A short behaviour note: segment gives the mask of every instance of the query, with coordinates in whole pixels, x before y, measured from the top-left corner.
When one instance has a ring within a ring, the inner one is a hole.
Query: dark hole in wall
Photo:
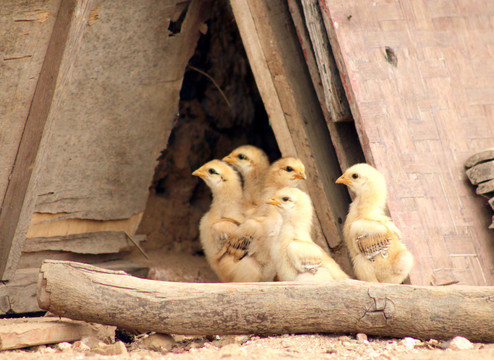
[[[280,153],[246,56],[234,18],[225,1],[213,2],[212,15],[208,23],[208,32],[200,38],[195,52],[186,70],[180,95],[179,116],[175,126],[171,133],[167,147],[161,154],[152,185],[147,207],[139,231],[147,235],[146,249],[165,249],[183,251],[193,255],[202,251],[198,238],[198,226],[200,218],[209,207],[211,197],[209,189],[201,180],[190,174],[204,163],[214,158],[221,158],[238,146],[245,144],[252,144],[260,147],[267,152],[271,160],[278,159]],[[228,100],[229,106],[209,76],[217,83]]]

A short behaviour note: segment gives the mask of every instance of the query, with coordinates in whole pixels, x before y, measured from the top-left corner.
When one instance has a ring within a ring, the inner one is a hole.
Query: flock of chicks
[[[204,180],[211,190],[213,198],[209,211],[202,217],[199,227],[200,239],[207,261],[220,280],[224,282],[287,281],[326,281],[350,278],[339,265],[312,240],[311,233],[314,212],[310,196],[296,187],[301,181],[306,179],[305,167],[299,159],[292,157],[283,157],[271,164],[263,150],[251,145],[245,145],[236,149],[221,160],[211,160],[192,173]],[[344,225],[344,236],[356,277],[361,280],[376,282],[401,283],[408,275],[413,265],[413,256],[400,240],[400,232],[384,212],[387,194],[385,179],[376,169],[366,164],[356,164],[348,169],[336,182],[347,185],[355,195]]]

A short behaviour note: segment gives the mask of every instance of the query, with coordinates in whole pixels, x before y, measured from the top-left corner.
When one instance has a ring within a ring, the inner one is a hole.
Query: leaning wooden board
[[[494,30],[485,20],[494,14],[494,2],[466,2],[462,1],[432,2],[421,0],[363,2],[356,0],[320,0],[323,17],[366,159],[384,173],[388,180],[390,197],[388,203],[391,216],[403,233],[403,240],[415,255],[416,263],[410,277],[413,284],[435,284],[435,274],[444,274],[442,281],[474,285],[494,285],[494,252],[492,232],[486,228],[492,216],[467,182],[463,165],[468,156],[494,144],[494,122],[492,118],[494,99],[493,53],[489,51],[494,35]]]

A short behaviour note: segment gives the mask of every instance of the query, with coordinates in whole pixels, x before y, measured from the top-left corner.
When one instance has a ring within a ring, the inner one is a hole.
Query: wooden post
[[[217,284],[165,282],[134,278],[120,271],[111,271],[80,263],[48,260],[41,265],[37,294],[40,308],[64,317],[143,331],[180,334],[244,334],[248,333],[269,334],[298,333],[350,333],[363,332],[370,335],[397,337],[411,336],[422,339],[448,339],[458,334],[474,341],[494,342],[494,288],[466,286],[432,287],[370,283],[352,280],[317,283],[278,282],[264,283],[223,283]]]

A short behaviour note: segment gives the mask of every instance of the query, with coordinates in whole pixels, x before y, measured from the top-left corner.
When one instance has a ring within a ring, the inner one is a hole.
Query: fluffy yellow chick
[[[401,233],[389,217],[385,215],[385,208],[387,196],[386,182],[383,175],[369,164],[362,163],[354,165],[345,171],[343,175],[338,178],[335,182],[347,185],[351,191],[355,194],[355,198],[351,204],[344,226],[344,236],[351,258],[356,276],[360,280],[376,282],[401,283],[408,275],[413,265],[414,259],[412,255],[401,241]]]
[[[255,258],[262,267],[263,276],[262,277],[264,281],[272,281],[275,275],[275,266],[271,259],[269,247],[272,240],[278,236],[282,221],[280,214],[271,206],[266,202],[278,190],[286,186],[296,186],[301,180],[306,179],[304,164],[299,159],[292,157],[284,157],[274,162],[269,168],[264,181],[263,191],[261,193],[261,197],[262,203],[251,212],[245,222],[241,224],[227,242],[225,248],[225,252],[233,256],[238,260],[249,258]]]
[[[261,269],[255,258],[247,258],[238,262],[234,257],[221,251],[229,238],[244,220],[242,204],[242,186],[239,174],[228,164],[220,160],[211,160],[196,170],[191,174],[202,178],[211,190],[213,198],[209,211],[202,217],[199,225],[200,239],[207,261],[220,280],[224,282],[242,282],[261,281]]]
[[[296,280],[301,281],[326,281],[350,278],[343,272],[339,265],[316,244],[312,241],[311,234],[313,207],[310,197],[304,192],[296,188],[287,187],[278,191],[272,198],[268,200],[268,204],[275,206],[283,218],[283,222],[279,235],[270,245],[271,260],[275,263],[278,278],[282,281]]]
[[[244,179],[244,190],[243,190],[245,206],[248,207],[259,205],[262,188],[262,186],[266,172],[270,165],[269,159],[264,151],[252,145],[244,145],[235,149],[228,155],[223,158],[223,160],[233,165],[240,173]]]

